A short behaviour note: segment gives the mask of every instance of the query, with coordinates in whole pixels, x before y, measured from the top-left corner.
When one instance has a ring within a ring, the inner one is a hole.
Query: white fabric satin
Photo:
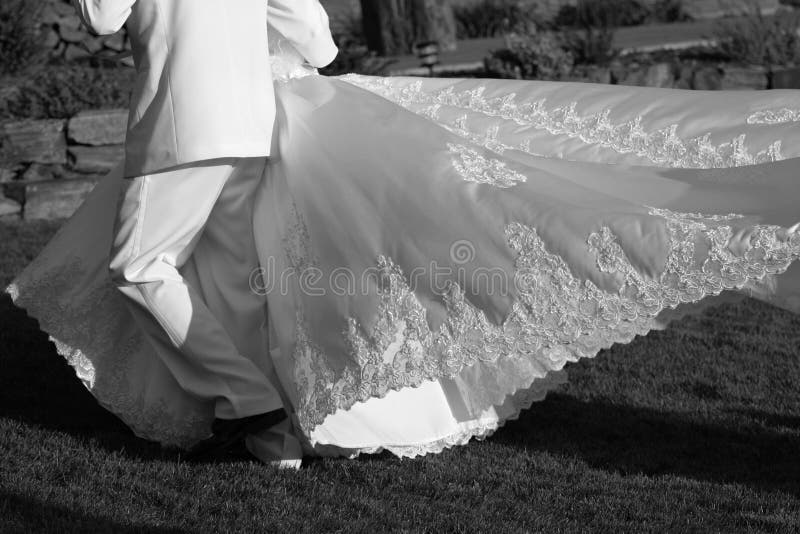
[[[271,349],[258,364],[274,367],[304,446],[321,454],[350,455],[387,449],[401,456],[415,456],[487,436],[564,380],[563,366],[707,305],[751,295],[800,312],[800,284],[798,220],[800,131],[796,123],[762,119],[794,117],[778,109],[797,107],[797,92],[697,92],[540,82],[315,76],[292,62],[277,85],[277,150],[255,200],[254,230],[262,270],[250,283],[268,296]],[[119,175],[112,174],[9,290],[18,303],[38,319],[100,402],[123,418],[139,435],[170,444],[187,445],[205,432],[212,413],[184,393],[144,345],[105,281],[108,205],[118,186]],[[474,273],[491,272],[510,282],[507,291],[488,291]],[[365,274],[363,288],[342,288],[337,282]],[[451,269],[437,283],[432,266]]]

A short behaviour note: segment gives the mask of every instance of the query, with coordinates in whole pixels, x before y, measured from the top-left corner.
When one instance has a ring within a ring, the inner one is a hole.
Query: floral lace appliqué
[[[441,296],[447,316],[437,330],[429,327],[426,310],[410,287],[402,268],[386,255],[377,258],[377,305],[371,325],[367,328],[351,317],[343,334],[349,355],[343,367],[335,368],[312,338],[302,313],[297,315],[297,344],[294,353],[300,401],[298,413],[301,427],[308,433],[329,414],[373,397],[383,397],[389,390],[416,386],[427,380],[456,377],[466,368],[480,363],[508,381],[491,393],[492,402],[502,403],[505,396],[525,388],[580,357],[590,357],[615,343],[625,343],[655,327],[659,312],[730,289],[740,289],[783,271],[800,256],[800,233],[766,225],[751,227],[744,247],[734,247],[735,233],[730,224],[737,216],[705,216],[652,209],[650,215],[664,221],[666,258],[662,272],[656,277],[641,274],[631,262],[611,229],[604,227],[588,236],[587,251],[594,256],[599,272],[611,279],[611,287],[576,277],[562,257],[549,251],[534,228],[514,222],[504,228],[507,242],[515,257],[514,285],[518,294],[502,324],[496,324],[466,298],[462,287],[451,281]]]
[[[484,157],[475,150],[459,144],[447,143],[449,151],[457,157],[452,160],[453,165],[456,170],[465,180],[473,182],[492,185],[501,188],[507,188],[512,187],[518,183],[526,181],[526,177],[520,173],[508,168],[505,162]]]
[[[727,168],[782,160],[780,140],[774,142],[765,149],[752,154],[746,144],[746,135],[742,134],[725,143],[715,144],[709,134],[684,140],[677,133],[678,124],[674,124],[654,131],[646,131],[642,125],[642,116],[617,124],[610,120],[610,108],[594,114],[581,115],[577,110],[577,102],[549,109],[544,101],[518,103],[514,93],[492,98],[484,97],[485,87],[457,92],[453,87],[427,92],[420,81],[403,86],[392,80],[360,75],[346,75],[342,79],[386,98],[418,114],[420,106],[439,105],[512,121],[518,125],[547,131],[552,134],[576,138],[589,145],[598,145],[622,154],[634,154],[660,166],[682,168]],[[441,124],[467,139],[480,135],[466,129],[466,120],[457,124]],[[531,146],[523,142],[519,147],[506,147],[525,150]]]
[[[139,352],[150,350],[137,329],[122,328],[128,315],[120,294],[109,278],[97,278],[76,297],[74,291],[65,293],[72,296],[69,300],[52,296],[65,294],[63,287],[71,287],[88,270],[78,257],[48,270],[38,269],[38,265],[49,265],[45,251],[6,291],[15,303],[39,321],[41,329],[48,333],[58,352],[74,370],[77,376],[103,406],[120,417],[138,436],[173,446],[186,447],[207,435],[213,413],[185,412],[177,415],[164,399],[145,398],[144,392],[132,390],[129,381],[134,360],[140,357]]]
[[[754,124],[769,125],[782,124],[794,122],[800,122],[800,109],[781,108],[777,110],[765,110],[752,113],[747,119],[747,124],[756,125]]]

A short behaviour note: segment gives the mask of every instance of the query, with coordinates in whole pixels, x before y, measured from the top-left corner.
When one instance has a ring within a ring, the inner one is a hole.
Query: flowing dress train
[[[296,69],[277,81],[277,149],[255,199],[254,229],[261,267],[250,278],[251,289],[266,295],[270,347],[257,364],[274,370],[299,435],[310,453],[350,456],[387,449],[400,456],[416,456],[487,436],[565,380],[564,365],[667,324],[670,320],[708,305],[751,296],[800,313],[800,208],[800,91],[699,92],[585,84],[498,80],[389,78],[354,75],[326,77]],[[206,433],[214,410],[183,392],[140,335],[107,275],[107,256],[121,171],[111,172],[35,260],[7,289],[17,304],[29,310],[100,403],[123,419],[138,435],[170,445],[187,446]],[[214,259],[213,251],[201,248],[181,270],[202,296]]]

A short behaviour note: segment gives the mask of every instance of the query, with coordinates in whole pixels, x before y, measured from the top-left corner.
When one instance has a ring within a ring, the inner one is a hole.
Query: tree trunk
[[[361,0],[364,33],[369,49],[381,55],[399,55],[413,53],[415,44],[430,42],[437,42],[441,50],[453,50],[455,46],[455,21],[452,8],[447,0]]]

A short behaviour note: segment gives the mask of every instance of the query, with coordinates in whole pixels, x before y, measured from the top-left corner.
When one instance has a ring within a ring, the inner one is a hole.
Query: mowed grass
[[[400,460],[387,455],[308,460],[301,472],[281,472],[239,457],[215,465],[182,462],[177,454],[134,437],[116,418],[97,406],[31,319],[4,298],[0,300],[0,531],[5,532],[291,532],[470,531],[515,532],[793,532],[800,527],[800,318],[753,301],[720,308],[610,350],[570,368],[571,383],[486,440],[414,460]],[[57,228],[55,224],[0,224],[0,282],[4,286],[36,253]]]

